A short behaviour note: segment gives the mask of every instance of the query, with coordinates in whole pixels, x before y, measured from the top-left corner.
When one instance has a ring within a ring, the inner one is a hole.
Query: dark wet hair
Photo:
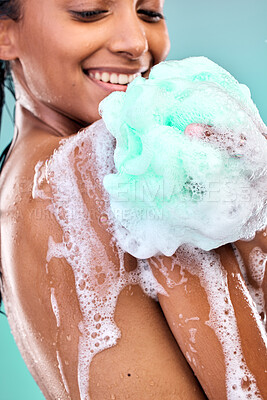
[[[14,94],[14,90],[11,76],[10,72],[9,63],[2,60],[0,60],[0,131],[1,133],[2,112],[5,101],[5,86]],[[9,19],[16,21],[21,17],[21,7],[20,0],[0,0],[0,20]],[[9,149],[11,144],[11,141],[2,152],[0,155],[0,173],[1,173],[4,162]],[[1,308],[2,298],[1,294],[2,278],[2,274],[0,270],[0,310]],[[4,313],[1,310],[0,313]]]
[[[1,129],[2,112],[5,100],[5,94],[4,90],[6,86],[13,94],[14,92],[10,71],[9,63],[0,59],[0,127]],[[21,16],[21,7],[20,0],[0,0],[0,20],[11,19],[15,21],[19,20]],[[1,171],[3,162],[7,152],[6,148],[2,153],[0,157],[0,173]]]

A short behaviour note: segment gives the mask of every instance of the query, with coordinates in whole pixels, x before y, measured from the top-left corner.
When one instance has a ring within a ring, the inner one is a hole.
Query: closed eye
[[[159,22],[159,21],[164,19],[164,17],[161,13],[150,10],[143,9],[139,9],[137,12],[139,15],[143,15],[144,16],[144,20],[148,22]]]
[[[101,10],[83,11],[78,11],[70,10],[69,12],[74,18],[76,20],[83,22],[92,22],[102,18],[102,17],[110,11],[106,10]]]

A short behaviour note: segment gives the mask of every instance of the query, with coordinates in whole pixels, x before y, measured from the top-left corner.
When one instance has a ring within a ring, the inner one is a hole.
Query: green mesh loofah
[[[264,198],[262,180],[266,173],[266,141],[263,135],[266,129],[251,98],[249,88],[240,84],[225,70],[206,58],[197,57],[178,61],[172,61],[161,63],[153,68],[148,79],[138,77],[128,87],[126,93],[116,92],[107,97],[100,105],[100,112],[108,129],[116,139],[114,158],[117,173],[105,177],[104,186],[110,195],[111,209],[117,221],[124,229],[125,244],[121,243],[123,248],[138,257],[148,257],[159,252],[170,255],[183,243],[190,243],[207,250],[241,238],[247,238],[266,223],[266,209],[262,206]],[[186,135],[185,130],[193,124],[199,124],[207,127],[214,133],[200,138]],[[242,200],[242,196],[235,193],[246,187],[254,200],[246,203]],[[257,217],[251,217],[257,211]]]

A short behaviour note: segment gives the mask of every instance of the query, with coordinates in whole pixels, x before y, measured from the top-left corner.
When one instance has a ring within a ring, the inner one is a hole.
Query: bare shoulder
[[[48,159],[60,143],[60,138],[49,135],[41,131],[33,131],[31,137],[20,143],[16,143],[9,158],[4,166],[0,179],[1,234],[1,267],[3,275],[3,296],[8,317],[14,337],[29,368],[36,380],[38,375],[33,361],[38,353],[36,333],[39,329],[40,322],[36,316],[47,313],[50,307],[46,299],[49,295],[47,278],[44,269],[44,263],[46,256],[46,233],[51,227],[47,220],[40,221],[37,209],[43,216],[46,209],[46,204],[35,204],[32,200],[32,192],[35,170],[35,166],[39,161]],[[57,387],[57,377],[53,377],[52,371],[48,371],[51,381]],[[48,329],[51,333],[51,325],[48,318]],[[48,394],[44,389],[44,395]],[[29,328],[31,333],[27,333]],[[23,337],[28,339],[23,341]],[[40,368],[44,367],[44,363]]]
[[[97,176],[95,152],[89,131],[81,133],[64,141],[42,135],[17,148],[5,169],[2,177],[1,230],[2,263],[4,275],[4,295],[11,325],[17,342],[28,366],[47,399],[88,398],[89,391],[92,399],[128,398],[159,399],[202,399],[204,396],[170,331],[158,303],[146,295],[138,283],[138,274],[133,274],[137,267],[137,261],[128,255],[123,256],[123,270],[121,254],[117,250],[106,224],[105,213],[105,194]],[[110,162],[105,168],[113,168]],[[104,140],[100,146],[107,146]],[[96,312],[96,303],[100,311]],[[113,309],[113,318],[109,317]]]
[[[48,217],[47,207],[48,203],[44,201],[33,200],[33,191],[35,182],[36,166],[46,163],[63,143],[66,139],[52,135],[44,131],[36,130],[22,140],[16,143],[4,167],[0,177],[0,196],[2,233],[7,229],[16,232],[16,235],[23,237],[26,230],[30,236],[44,234],[46,230],[51,230],[52,221]],[[23,243],[22,239],[19,243]]]
[[[31,196],[32,185],[35,172],[35,167],[38,162],[47,160],[59,146],[62,139],[42,131],[34,131],[33,134],[15,144],[10,156],[4,166],[0,179],[0,186],[1,204],[5,206],[11,205],[17,198],[21,201]]]

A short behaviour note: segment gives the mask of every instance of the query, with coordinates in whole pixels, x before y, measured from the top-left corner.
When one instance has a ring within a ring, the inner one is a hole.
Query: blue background
[[[165,0],[165,14],[169,29],[172,46],[168,59],[180,59],[190,56],[205,55],[225,68],[241,82],[249,86],[251,90],[253,99],[256,104],[265,123],[267,123],[267,0],[172,0]],[[44,398],[28,371],[15,344],[5,317],[0,316],[0,400],[40,400]],[[5,109],[0,144],[1,150],[8,142],[13,134],[13,125]],[[12,97],[8,95],[8,106],[12,115],[14,107]]]

